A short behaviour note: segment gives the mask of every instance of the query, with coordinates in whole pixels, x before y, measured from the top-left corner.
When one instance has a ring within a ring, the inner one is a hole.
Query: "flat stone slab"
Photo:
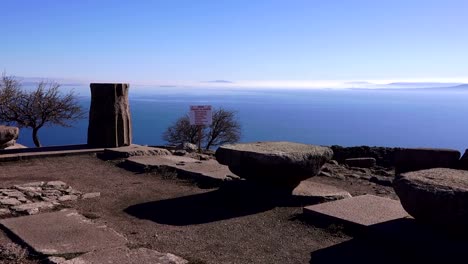
[[[160,148],[137,145],[133,145],[122,147],[114,148],[110,148],[104,149],[103,157],[107,159],[120,159],[137,156],[150,156],[169,155],[173,154],[168,150]]]
[[[335,201],[304,207],[303,212],[307,217],[320,217],[331,220],[333,222],[339,222],[361,228],[370,226],[398,219],[410,217],[406,211],[404,210],[399,201],[372,195],[363,195],[346,199]]]
[[[338,188],[334,186],[318,183],[310,181],[303,181],[293,190],[292,195],[298,197],[305,198],[309,198],[313,200],[318,200],[327,201],[338,200],[352,197],[349,192]]]
[[[97,264],[108,263],[131,264],[151,263],[154,264],[187,264],[188,261],[170,253],[161,253],[157,251],[149,249],[144,248],[130,249],[123,247],[119,248],[115,248],[102,250],[91,252],[70,260],[59,263],[64,264]]]
[[[59,255],[80,253],[84,253],[109,248],[121,247],[125,245],[127,241],[124,237],[113,230],[105,226],[96,224],[83,216],[78,214],[76,210],[62,210],[62,211],[29,216],[25,216],[0,220],[0,224],[15,235],[36,252],[46,255]]]
[[[233,175],[228,168],[228,167],[220,164],[214,160],[206,160],[202,161],[188,157],[171,155],[169,156],[137,157],[130,157],[125,161],[128,166],[144,170],[149,170],[172,169],[181,174],[196,177],[206,178],[216,180],[225,180],[228,175]]]

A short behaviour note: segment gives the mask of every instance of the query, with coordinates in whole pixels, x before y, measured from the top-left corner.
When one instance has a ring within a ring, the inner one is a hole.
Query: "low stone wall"
[[[376,159],[376,165],[384,167],[391,168],[395,166],[394,158],[395,152],[401,148],[367,146],[344,147],[336,145],[330,146],[334,153],[333,159],[340,163],[344,163],[346,159],[353,158],[367,157],[371,157]]]

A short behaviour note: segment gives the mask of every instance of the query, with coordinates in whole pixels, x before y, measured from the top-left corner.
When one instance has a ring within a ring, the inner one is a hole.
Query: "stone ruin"
[[[111,148],[131,145],[132,141],[132,133],[131,118],[128,97],[129,84],[121,83],[90,83],[91,93],[91,103],[89,117],[88,138],[87,142],[89,146],[103,148]]]

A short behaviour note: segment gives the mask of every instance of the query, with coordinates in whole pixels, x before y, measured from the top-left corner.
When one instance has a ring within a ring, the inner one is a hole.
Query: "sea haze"
[[[237,111],[239,120],[242,125],[242,142],[273,140],[283,140],[323,145],[334,145],[352,146],[359,145],[413,147],[441,147],[462,150],[467,149],[468,122],[466,118],[468,111],[468,90],[463,89],[447,91],[431,90],[301,90],[219,90],[181,89],[171,88],[156,88],[148,92],[130,88],[130,103],[133,125],[133,139],[136,144],[159,145],[164,144],[161,136],[164,130],[179,117],[186,113],[190,105],[211,105]],[[43,145],[58,145],[86,143],[88,119],[75,123],[73,128],[47,127],[40,130],[39,135]],[[21,129],[19,143],[29,146],[33,146],[29,129]],[[89,95],[80,97],[80,103],[88,110],[90,101]]]

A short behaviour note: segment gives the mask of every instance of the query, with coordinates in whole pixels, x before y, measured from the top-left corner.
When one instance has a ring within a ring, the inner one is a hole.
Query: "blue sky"
[[[122,1],[50,0],[2,0],[2,20],[0,50],[0,69],[17,76],[54,78],[93,81],[123,81],[131,83],[169,85],[208,85],[203,81],[218,80],[230,80],[238,85],[293,86],[326,86],[336,82],[363,81],[381,82],[410,81],[468,82],[468,0],[304,0],[267,0],[211,0]]]

